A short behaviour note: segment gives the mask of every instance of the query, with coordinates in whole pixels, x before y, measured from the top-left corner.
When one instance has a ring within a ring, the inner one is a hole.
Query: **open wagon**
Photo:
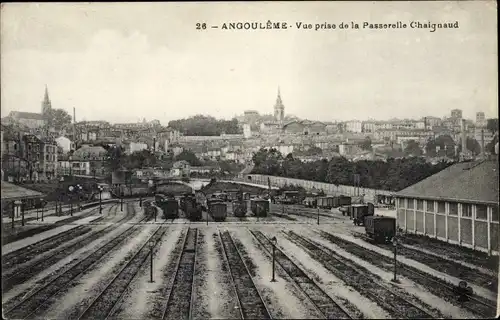
[[[209,202],[208,203],[208,209],[209,213],[215,221],[225,221],[227,216],[227,204],[221,201],[211,201]]]
[[[264,199],[252,199],[251,202],[251,210],[254,215],[260,217],[265,217],[268,215],[269,209],[269,201]]]

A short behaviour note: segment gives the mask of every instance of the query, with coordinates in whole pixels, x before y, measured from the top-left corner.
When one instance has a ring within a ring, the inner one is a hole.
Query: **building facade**
[[[397,225],[406,232],[424,235],[447,242],[498,255],[499,245],[498,181],[498,162],[494,161],[464,162],[453,165],[426,179],[395,194],[397,211]]]

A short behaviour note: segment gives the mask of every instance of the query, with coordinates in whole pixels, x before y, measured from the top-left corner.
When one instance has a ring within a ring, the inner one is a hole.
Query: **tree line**
[[[252,156],[255,165],[252,171],[253,174],[261,174],[316,181],[338,185],[345,185],[392,191],[399,191],[424,179],[450,166],[452,163],[443,161],[434,165],[425,161],[425,159],[418,157],[396,159],[390,158],[385,161],[364,160],[356,162],[351,162],[342,157],[336,157],[329,160],[324,159],[306,163],[296,159],[290,154],[285,157],[276,149],[266,150],[262,148]],[[359,176],[359,184],[357,179]]]
[[[228,134],[236,134],[243,133],[236,119],[228,120],[219,120],[211,116],[197,115],[186,119],[173,120],[168,123],[168,126],[188,136],[218,136],[223,133]]]

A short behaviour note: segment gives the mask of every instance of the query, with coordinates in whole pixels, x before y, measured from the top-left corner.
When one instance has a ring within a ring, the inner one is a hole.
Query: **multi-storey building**
[[[462,118],[462,110],[458,109],[455,109],[451,110],[451,118],[455,120],[460,121]]]
[[[345,123],[345,130],[346,132],[350,132],[361,133],[363,128],[362,123],[361,121],[353,120],[354,121],[349,121]]]
[[[486,122],[485,113],[483,112],[477,112],[476,115],[476,127],[486,127]]]
[[[362,132],[368,133],[372,133],[376,131],[376,123],[372,121],[366,121],[362,123]]]
[[[39,171],[41,174],[41,180],[49,180],[55,178],[57,175],[57,169],[58,155],[57,144],[55,140],[50,138],[42,138],[41,141],[41,158],[42,156],[41,167]]]

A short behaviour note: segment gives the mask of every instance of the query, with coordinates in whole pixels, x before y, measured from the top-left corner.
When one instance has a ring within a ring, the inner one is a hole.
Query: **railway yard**
[[[488,318],[497,315],[498,261],[480,253],[466,252],[445,243],[435,244],[404,236],[397,248],[397,282],[390,281],[394,278],[394,256],[392,244],[376,244],[367,240],[363,226],[355,226],[349,218],[338,212],[308,208],[296,205],[271,205],[268,217],[254,217],[250,212],[244,217],[235,217],[229,204],[226,222],[214,222],[204,211],[201,222],[191,222],[181,214],[179,218],[165,220],[159,214],[155,219],[145,215],[136,198],[124,201],[122,211],[119,203],[106,203],[100,216],[98,207],[86,209],[80,218],[52,229],[41,228],[39,233],[2,246],[3,317],[9,319],[205,319],[209,318],[244,319],[291,318],[295,319],[400,318]],[[474,291],[466,302],[459,302],[454,290],[460,280],[465,280]],[[273,281],[273,250],[275,259],[275,281]]]

